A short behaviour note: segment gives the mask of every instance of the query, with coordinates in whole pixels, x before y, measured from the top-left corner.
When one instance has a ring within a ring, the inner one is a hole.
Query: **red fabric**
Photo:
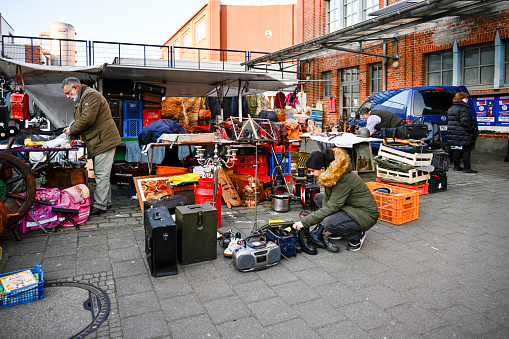
[[[284,109],[285,107],[285,96],[283,92],[278,92],[274,100],[274,108]]]
[[[335,113],[336,111],[336,99],[333,95],[333,97],[330,97],[329,101],[328,110],[329,108],[329,113]]]

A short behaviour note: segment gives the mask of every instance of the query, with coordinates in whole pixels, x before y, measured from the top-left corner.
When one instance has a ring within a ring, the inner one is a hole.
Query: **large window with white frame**
[[[331,72],[329,71],[327,72],[323,72],[322,75],[322,84],[323,94],[323,98],[328,99],[331,95],[331,89],[332,85],[331,80]]]
[[[379,0],[363,0],[363,20],[365,20],[369,18],[369,14],[379,9]]]
[[[370,94],[375,94],[382,91],[383,89],[383,68],[382,63],[375,63],[377,64],[370,65],[369,70],[370,68],[370,77],[369,81],[370,87],[369,85]]]
[[[339,21],[340,13],[340,8],[339,8],[341,0],[328,0],[330,1],[326,1],[326,33],[334,32],[335,31],[340,29],[340,19]]]
[[[480,86],[494,84],[495,56],[495,47],[492,45],[480,45],[482,46],[467,47],[462,52],[462,63],[463,67],[462,72],[463,85],[468,86]]]
[[[185,52],[190,46],[191,48],[191,35],[189,31],[184,35],[183,39],[184,49]]]
[[[359,4],[359,0],[343,0],[344,4],[343,3],[344,13],[343,17],[344,23],[344,27],[347,27],[355,24],[359,22],[358,15]]]
[[[426,84],[429,86],[451,86],[453,82],[453,52],[450,50],[427,54],[426,59]]]

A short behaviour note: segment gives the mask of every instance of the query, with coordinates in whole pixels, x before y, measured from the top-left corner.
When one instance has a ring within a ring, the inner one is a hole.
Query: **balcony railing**
[[[56,66],[96,66],[104,63],[122,65],[149,67],[157,67],[187,69],[240,71],[247,71],[246,67],[239,64],[268,53],[260,52],[175,46],[153,45],[98,41],[93,41],[66,39],[58,39],[43,37],[3,36],[2,38],[1,56],[5,58],[31,63]]]

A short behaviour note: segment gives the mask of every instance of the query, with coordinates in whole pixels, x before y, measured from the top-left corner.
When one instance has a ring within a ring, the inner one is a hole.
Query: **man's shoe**
[[[318,247],[321,248],[326,248],[326,245],[323,240],[323,234],[324,228],[322,224],[318,224],[313,230],[309,232],[311,241]]]
[[[362,235],[359,241],[350,241],[346,248],[347,250],[352,251],[356,251],[360,250],[365,239],[367,233],[363,232],[362,231]]]
[[[326,246],[326,250],[327,250],[331,252],[336,253],[340,251],[340,248],[333,243],[331,241],[329,237],[324,236],[323,239],[323,241]]]
[[[94,207],[90,209],[89,215],[99,215],[107,212],[106,211],[106,210],[99,209],[99,208]]]
[[[308,233],[308,229],[305,227],[298,231],[298,233],[300,242],[302,249],[303,252],[308,254],[311,255],[315,255],[317,254],[317,250],[316,248],[310,239],[310,237]]]
[[[332,234],[331,233],[328,237],[329,240],[340,240],[343,238],[340,236],[336,236]],[[324,237],[325,239],[325,234]]]
[[[298,231],[292,228],[290,232],[290,233],[292,236],[292,242],[295,248],[297,253],[301,253],[302,252],[302,248],[300,243],[298,235]]]
[[[467,173],[478,173],[478,171],[474,169],[470,168],[471,169],[465,169],[464,172]]]
[[[462,171],[463,169],[461,166],[457,165],[454,166],[454,171]]]

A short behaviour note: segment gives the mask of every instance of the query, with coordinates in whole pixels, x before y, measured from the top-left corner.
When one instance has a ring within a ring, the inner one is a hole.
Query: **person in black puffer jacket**
[[[452,151],[454,170],[458,171],[462,170],[467,173],[477,173],[478,171],[471,168],[470,159],[470,154],[475,145],[477,136],[477,127],[475,118],[471,113],[468,104],[468,93],[460,92],[453,97],[453,104],[448,111],[448,131],[447,138]],[[463,156],[464,169],[460,165],[460,159],[462,154]]]

